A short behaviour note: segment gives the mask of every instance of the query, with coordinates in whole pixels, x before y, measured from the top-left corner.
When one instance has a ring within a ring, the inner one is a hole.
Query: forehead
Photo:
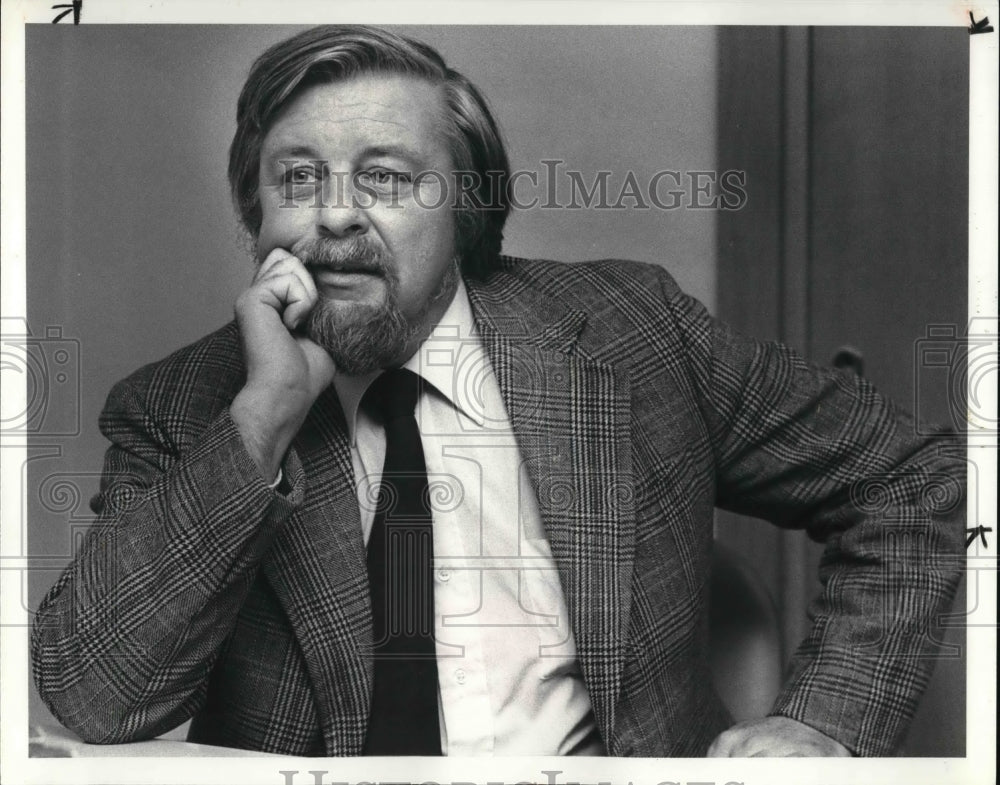
[[[347,155],[372,146],[404,146],[424,156],[436,157],[447,152],[444,130],[445,104],[442,88],[421,78],[396,75],[359,75],[346,80],[314,85],[304,89],[283,108],[265,136],[262,153],[264,157],[303,148],[324,156],[331,154]]]

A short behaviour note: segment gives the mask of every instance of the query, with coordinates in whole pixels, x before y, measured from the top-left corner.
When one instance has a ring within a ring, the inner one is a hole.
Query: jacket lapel
[[[577,339],[586,322],[586,315],[532,288],[504,283],[505,274],[498,274],[486,286],[468,280],[469,298],[536,494],[551,549],[558,565],[581,665],[599,726],[612,754],[615,707],[621,679],[628,622],[634,538],[634,493],[631,470],[629,385],[627,375],[608,362],[588,357],[577,347]]]
[[[355,755],[361,753],[369,710],[372,675],[370,654],[372,635],[365,553],[346,426],[335,388],[331,385],[318,399],[292,447],[301,462],[308,490],[303,504],[285,524],[273,546],[270,559],[264,565],[265,573],[281,602],[295,632],[313,685],[318,715],[328,755]]]

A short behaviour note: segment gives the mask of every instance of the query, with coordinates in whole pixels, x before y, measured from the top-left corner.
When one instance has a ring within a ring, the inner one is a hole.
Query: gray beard
[[[460,276],[458,258],[453,259],[436,290],[412,321],[405,317],[398,305],[399,281],[385,262],[380,250],[368,247],[359,250],[350,248],[349,253],[359,253],[371,267],[381,269],[386,285],[386,295],[383,303],[375,304],[332,301],[320,295],[303,328],[307,336],[331,356],[339,373],[350,375],[362,375],[384,368],[396,366],[406,360],[406,349],[414,337],[423,330],[429,332],[433,325],[424,324],[427,315],[436,304],[453,296]],[[306,266],[322,264],[323,251],[309,255],[315,248],[308,246],[293,250]]]
[[[381,305],[335,303],[321,297],[311,312],[304,327],[306,335],[328,353],[334,361],[338,372],[350,375],[362,375],[391,364],[404,353],[407,345],[415,333],[415,329],[401,313],[390,290],[390,297]]]

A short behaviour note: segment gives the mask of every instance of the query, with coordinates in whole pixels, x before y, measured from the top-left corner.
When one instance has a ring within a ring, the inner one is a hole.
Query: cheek
[[[422,299],[427,297],[437,290],[441,279],[454,258],[455,250],[451,234],[451,225],[448,220],[433,224],[425,218],[425,223],[406,237],[397,234],[396,248],[406,249],[395,253],[398,274],[401,286],[413,297]]]
[[[267,250],[279,246],[283,247],[291,244],[301,235],[303,227],[308,219],[307,210],[300,207],[279,207],[273,204],[267,203],[262,206],[262,219],[258,242],[259,247],[263,250],[268,246]]]
[[[431,290],[436,287],[438,280],[451,263],[456,253],[455,236],[455,229],[450,210],[443,210],[426,218],[425,228],[419,244],[422,258],[420,261],[424,276]]]
[[[422,206],[414,201],[394,208],[383,209],[375,208],[369,213],[373,230],[380,234],[398,258],[416,257],[422,260],[426,258],[432,259],[442,254],[451,255],[455,236],[453,212],[449,206]]]
[[[413,190],[410,196],[414,204],[423,209],[435,209],[443,207],[449,203],[452,198],[452,188],[443,174],[432,169],[420,173],[415,179]]]
[[[423,226],[425,230],[425,247],[432,250],[437,255],[444,255],[449,258],[454,254],[456,234],[455,212],[449,204],[431,209],[420,209]]]

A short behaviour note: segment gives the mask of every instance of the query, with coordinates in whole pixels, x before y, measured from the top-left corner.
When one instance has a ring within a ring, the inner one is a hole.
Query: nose
[[[364,234],[370,226],[364,193],[358,193],[347,177],[344,181],[333,185],[325,196],[322,206],[315,207],[317,214],[317,229],[320,236],[343,238]]]

